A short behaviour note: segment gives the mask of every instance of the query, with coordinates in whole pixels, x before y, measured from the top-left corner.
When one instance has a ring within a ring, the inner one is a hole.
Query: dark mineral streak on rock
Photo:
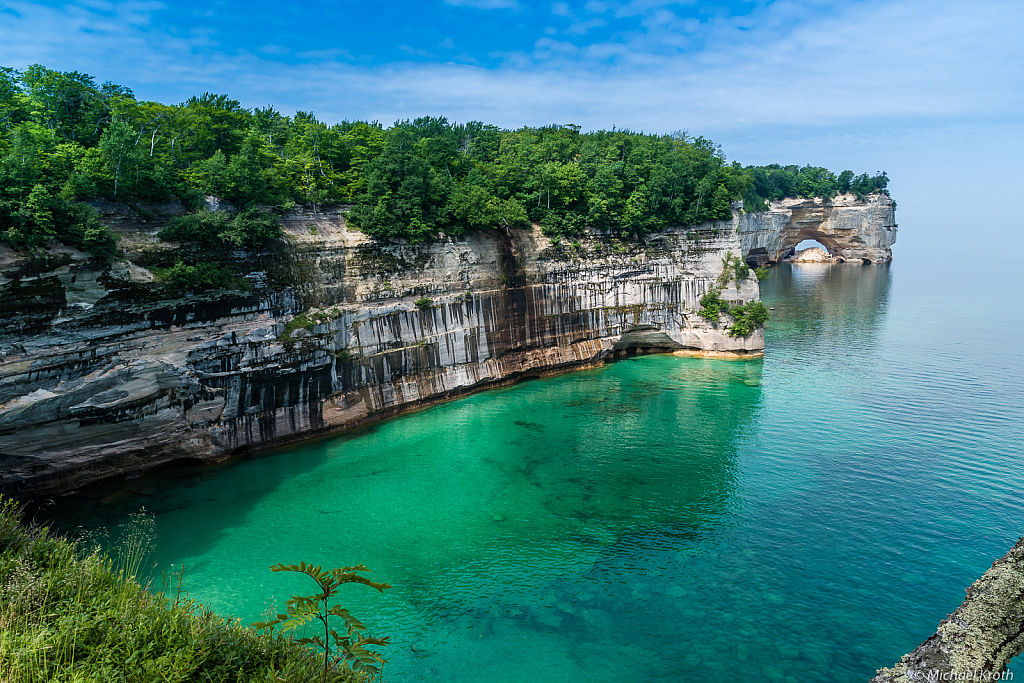
[[[762,241],[767,254],[780,250],[767,231],[790,220],[785,207],[694,228],[666,230],[634,245],[592,233],[569,245],[554,245],[537,230],[483,233],[424,244],[379,244],[345,226],[346,207],[295,211],[282,219],[286,237],[272,249],[254,254],[236,250],[219,256],[249,270],[250,290],[171,294],[147,268],[171,265],[190,247],[162,244],[154,235],[178,206],[160,207],[164,216],[143,222],[124,206],[97,206],[120,237],[125,258],[98,272],[84,254],[56,247],[42,259],[0,248],[0,492],[21,497],[61,493],[104,478],[130,475],[176,460],[211,462],[239,453],[352,427],[487,387],[505,385],[526,377],[596,365],[617,354],[671,350],[758,355],[765,346],[762,329],[745,338],[728,337],[728,319],[710,322],[696,314],[699,298],[717,282],[725,253],[742,254],[746,243]],[[736,304],[758,299],[757,281],[752,275],[723,289],[722,297]],[[817,213],[837,225],[844,220],[834,207]],[[808,212],[798,221],[805,233],[815,219]],[[431,299],[430,307],[415,306],[420,298]]]
[[[997,680],[995,676],[1005,671],[1010,660],[1024,651],[1024,537],[1007,554],[993,563],[992,567],[967,589],[966,598],[960,607],[941,622],[936,632],[912,652],[904,656],[891,668],[880,669],[871,683],[900,683],[957,680]]]

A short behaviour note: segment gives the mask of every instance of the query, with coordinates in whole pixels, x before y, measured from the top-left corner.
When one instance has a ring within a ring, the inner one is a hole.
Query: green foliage
[[[741,257],[737,256],[733,262],[733,268],[735,276],[737,280],[744,280],[750,275],[750,267]]]
[[[89,206],[69,200],[66,193],[53,194],[43,184],[36,184],[22,201],[0,200],[0,241],[18,249],[37,249],[50,239],[91,252],[95,258],[104,261],[111,259],[116,252],[117,237],[99,221],[95,211]]]
[[[728,312],[734,318],[734,322],[729,329],[729,335],[733,337],[742,336],[747,336],[757,329],[763,326],[769,319],[770,315],[768,310],[762,302],[758,301],[734,307]]]
[[[433,302],[430,298],[422,297],[413,303],[416,307],[422,310],[430,308],[433,304]]]
[[[311,332],[317,325],[325,324],[338,317],[339,313],[338,309],[333,308],[325,310],[313,309],[294,316],[285,326],[281,339],[290,339],[292,335],[296,330],[303,329]]]
[[[766,280],[769,276],[769,272],[767,268],[762,266],[755,268],[754,272],[759,282]]]
[[[113,196],[117,197],[119,180],[123,168],[127,167],[140,152],[136,145],[137,140],[134,129],[126,121],[118,119],[110,124],[99,140],[99,148],[114,178]]]
[[[887,175],[838,175],[814,166],[747,166],[727,162],[720,147],[707,139],[684,134],[648,135],[617,129],[584,133],[575,125],[504,129],[474,121],[462,124],[431,117],[402,121],[387,129],[376,122],[323,123],[308,111],[285,116],[271,108],[248,109],[225,94],[205,93],[176,106],[137,100],[130,89],[110,83],[98,84],[91,75],[32,65],[22,72],[0,66],[0,200],[9,202],[16,214],[37,184],[72,201],[106,198],[131,202],[177,199],[195,208],[203,195],[214,195],[246,207],[256,203],[281,209],[300,203],[351,203],[349,223],[377,239],[428,240],[440,233],[459,235],[472,230],[508,230],[536,223],[550,236],[572,236],[589,227],[632,238],[670,225],[681,226],[731,218],[733,200],[743,199],[745,211],[765,210],[769,201],[790,197],[833,196],[838,192],[886,192]],[[9,238],[24,241],[20,231]]]
[[[832,198],[839,194],[854,193],[859,199],[871,193],[887,193],[888,177],[884,171],[871,176],[865,173],[855,177],[852,171],[846,170],[837,177],[825,168],[809,166],[782,166],[774,164],[762,167],[747,167],[743,170],[749,175],[751,182],[743,197],[744,209],[749,212],[767,210],[769,201],[776,201],[789,197],[819,197]]]
[[[336,666],[349,667],[352,671],[368,673],[372,677],[379,675],[381,667],[386,661],[378,652],[369,650],[367,646],[384,646],[388,644],[389,637],[373,637],[366,633],[366,626],[346,609],[328,603],[342,585],[355,583],[369,586],[382,592],[392,587],[387,584],[374,582],[360,574],[369,570],[363,565],[326,570],[303,562],[298,565],[279,564],[270,568],[274,572],[295,572],[307,575],[317,583],[319,591],[309,596],[294,596],[286,601],[286,611],[269,622],[256,622],[252,626],[258,630],[271,630],[280,623],[283,633],[303,627],[315,621],[322,622],[323,636],[298,638],[297,642],[313,646],[323,651],[323,680],[326,681],[330,670]],[[331,625],[339,620],[344,624],[343,634],[339,634]]]
[[[716,284],[719,289],[728,285],[735,278],[738,283],[747,278],[750,273],[749,265],[739,256],[734,256],[731,251],[727,251],[722,260],[723,269],[718,278]]]
[[[149,590],[139,583],[152,537],[152,516],[140,513],[122,527],[114,556],[50,533],[45,527],[21,524],[19,507],[12,500],[0,498],[0,678],[11,683],[76,683],[80,681],[131,681],[135,683],[251,683],[271,681],[305,682],[322,676],[320,661],[293,641],[271,632],[261,634],[218,616],[181,592],[181,572],[165,578],[162,591]],[[347,671],[331,671],[331,679],[337,682],[364,679]]]
[[[720,297],[720,290],[712,288],[702,296],[699,301],[700,305],[699,315],[710,321],[714,322],[718,321],[720,314],[729,312],[729,306],[727,302]]]
[[[158,236],[161,240],[172,241],[192,242],[204,245],[214,245],[223,242],[220,235],[228,233],[231,216],[225,212],[217,212],[201,211],[196,213],[171,218],[166,226],[159,231]]]
[[[249,289],[252,284],[245,278],[237,277],[226,267],[216,262],[204,262],[193,265],[187,265],[179,261],[169,269],[154,269],[155,274],[159,280],[167,283],[177,290],[199,292],[211,289],[232,289],[245,291]]]
[[[286,324],[281,339],[290,339],[293,332],[300,329],[303,329],[308,331],[313,329],[317,323],[315,320],[305,314],[298,314]]]
[[[257,248],[265,247],[281,235],[280,225],[276,217],[256,209],[249,209],[232,216],[225,212],[216,212],[202,211],[172,218],[158,234],[161,240],[190,242],[204,245],[222,245]]]

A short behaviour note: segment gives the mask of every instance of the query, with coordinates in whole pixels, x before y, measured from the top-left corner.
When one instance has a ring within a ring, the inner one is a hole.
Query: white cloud
[[[590,29],[607,25],[607,21],[600,18],[595,18],[587,21],[572,23],[565,32],[581,35],[586,34]]]
[[[152,28],[150,9],[115,4],[101,13],[70,5],[51,7],[15,0],[7,0],[0,28],[0,64],[20,67],[37,62],[59,69],[76,69],[131,86],[142,97],[176,102],[203,90],[226,92],[251,105],[273,102],[282,111],[313,110],[326,120],[364,118],[388,121],[437,111],[457,120],[475,119],[510,126],[572,120],[588,128],[621,126],[651,131],[682,129],[730,135],[780,126],[870,131],[888,127],[960,121],[1018,120],[1024,100],[1024,56],[1017,43],[1024,26],[1024,6],[1012,0],[990,0],[966,6],[952,0],[853,3],[819,15],[796,0],[766,6],[751,20],[717,19],[687,28],[678,17],[613,41],[582,45],[542,37],[528,50],[503,53],[500,69],[410,61],[381,66],[362,66],[330,60],[351,57],[343,51],[308,51],[295,55],[307,62],[295,64],[250,53],[230,54],[211,49],[208,31],[185,37]],[[427,52],[407,45],[407,53],[421,58]],[[704,47],[697,52],[687,46],[692,39]]]
[[[494,9],[508,9],[519,10],[520,6],[516,0],[444,0],[445,4],[456,6],[464,6],[487,10]]]
[[[316,61],[332,61],[338,59],[343,59],[352,60],[353,56],[349,51],[341,48],[329,48],[331,49],[309,50],[296,53],[297,58]]]
[[[446,37],[442,42],[437,45],[444,49],[454,49],[455,45],[454,41],[450,37]]]
[[[551,10],[553,14],[566,17],[570,15],[569,5],[565,2],[554,2],[551,6]]]
[[[260,53],[275,55],[286,55],[290,53],[290,49],[286,47],[274,44],[268,44],[259,48]]]
[[[406,44],[398,45],[398,49],[411,56],[428,57],[434,57],[434,54],[423,49],[414,48]]]
[[[535,46],[535,56],[539,59],[546,59],[559,56],[571,56],[579,53],[579,48],[570,42],[558,41],[548,38],[541,38],[536,41]]]

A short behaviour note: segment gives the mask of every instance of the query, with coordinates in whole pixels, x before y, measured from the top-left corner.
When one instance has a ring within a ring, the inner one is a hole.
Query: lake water
[[[271,564],[305,561],[330,566],[364,563],[394,588],[382,596],[365,587],[350,586],[339,600],[380,634],[392,636],[385,673],[390,681],[466,682],[573,681],[863,681],[923,641],[962,600],[964,589],[1011,547],[1024,528],[1024,395],[1021,318],[991,280],[933,276],[933,270],[896,261],[892,266],[780,266],[762,286],[762,299],[773,308],[764,360],[737,361],[651,356],[481,394],[377,425],[367,430],[213,468],[174,471],[98,488],[43,510],[65,528],[117,526],[142,505],[156,515],[155,572],[185,565],[184,584],[192,596],[248,623],[292,593],[311,592],[301,577],[270,573]],[[115,494],[116,503],[100,506],[97,500]]]

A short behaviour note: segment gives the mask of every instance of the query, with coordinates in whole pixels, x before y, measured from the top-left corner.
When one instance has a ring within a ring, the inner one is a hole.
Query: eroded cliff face
[[[804,240],[815,240],[821,243],[835,260],[871,263],[889,263],[892,259],[891,246],[896,242],[895,203],[887,195],[873,194],[860,201],[854,195],[848,194],[831,199],[787,199],[772,203],[768,211],[740,215],[734,218],[741,241],[744,255],[749,263],[759,265],[778,262],[792,253],[796,245]]]
[[[763,350],[763,330],[739,339],[727,335],[727,319],[710,323],[695,313],[699,299],[721,276],[725,253],[740,254],[739,236],[731,225],[665,231],[635,245],[590,236],[570,244],[554,245],[536,230],[474,235],[418,245],[380,245],[345,227],[343,210],[326,213],[297,212],[284,218],[286,239],[272,251],[234,255],[252,269],[250,292],[217,292],[173,298],[144,265],[173,262],[173,254],[154,237],[159,225],[111,215],[127,258],[104,270],[94,270],[83,255],[61,249],[42,257],[0,252],[0,468],[0,492],[19,496],[61,493],[104,478],[134,474],[176,460],[216,461],[237,453],[350,427],[485,387],[603,362],[616,355],[661,350],[757,355]],[[722,297],[736,303],[758,299],[757,281],[752,276],[726,285]]]

